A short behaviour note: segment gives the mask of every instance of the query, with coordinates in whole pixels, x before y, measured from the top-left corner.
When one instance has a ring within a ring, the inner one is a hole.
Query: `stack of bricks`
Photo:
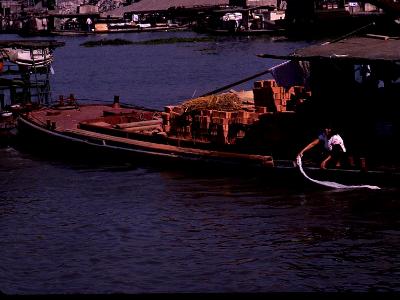
[[[165,110],[162,114],[163,124],[163,130],[168,134],[186,138],[191,136],[191,128],[190,124],[192,123],[192,117],[189,115],[184,115],[182,106],[165,106]]]
[[[233,120],[232,119],[233,123],[245,125],[250,125],[254,123],[259,117],[259,113],[257,112],[251,112],[243,110],[241,110],[237,112],[236,116]]]
[[[246,126],[253,124],[259,117],[259,113],[242,110],[229,112],[227,111],[207,110],[207,116],[204,116],[204,110],[199,118],[207,118],[207,128],[200,126],[200,130],[206,130],[201,132],[201,136],[209,141],[214,142],[220,144],[229,144],[234,143],[235,140],[244,136]]]
[[[226,144],[228,143],[228,139],[229,125],[231,122],[232,114],[236,114],[235,113],[224,111],[213,110],[211,113],[210,136],[210,141],[213,142],[220,144]]]
[[[166,106],[165,110],[162,114],[163,125],[163,129],[168,135],[185,138],[192,138],[201,141],[214,142],[212,143],[223,144],[234,143],[235,139],[244,137],[246,128],[259,119],[260,112],[252,112],[244,110],[234,111],[204,110],[199,111],[199,113],[193,116],[184,114],[181,106]]]
[[[273,97],[272,84],[273,86],[274,82],[265,80],[261,80],[259,81],[255,81],[254,84],[253,92],[254,98],[254,105],[257,107],[265,107],[267,111],[275,112],[276,108]]]
[[[241,110],[237,112],[236,117],[232,120],[230,130],[231,128],[230,137],[230,143],[234,144],[239,139],[241,139],[245,137],[248,128],[260,119],[258,118],[263,114],[258,112],[253,112],[242,110]]]
[[[257,112],[261,113],[272,112],[282,112],[286,111],[286,104],[289,99],[290,101],[290,93],[286,91],[284,87],[278,86],[275,80],[261,80],[255,82],[253,90],[254,98],[254,103]]]
[[[193,137],[199,140],[204,141],[208,141],[209,139],[209,133],[211,121],[211,117],[212,111],[210,110],[201,110],[200,113],[194,116],[192,126],[192,133]]]
[[[288,91],[288,92],[290,99],[287,104],[289,110],[295,110],[296,106],[302,104],[306,99],[311,97],[311,93],[310,91],[306,91],[304,87],[302,86],[292,86]]]
[[[232,111],[210,110],[205,109],[198,111],[195,115],[193,112],[189,114],[185,113],[183,107],[179,105],[173,106],[166,106],[165,110],[162,114],[163,125],[163,129],[168,135],[176,137],[220,144],[233,144],[239,139],[245,137],[248,127],[254,124],[257,120],[275,112],[282,112],[295,110],[297,104],[301,103],[305,99],[311,96],[310,92],[306,92],[303,86],[293,86],[287,91],[282,87],[278,86],[275,80],[263,80],[254,82],[254,105],[248,106],[242,105],[242,109],[237,111]]]

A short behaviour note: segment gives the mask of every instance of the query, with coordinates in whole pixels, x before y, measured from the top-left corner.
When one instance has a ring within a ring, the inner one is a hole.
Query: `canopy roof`
[[[334,42],[329,42],[311,46],[297,50],[292,55],[286,55],[260,54],[258,57],[309,61],[312,60],[337,60],[360,61],[372,62],[373,61],[383,61],[400,62],[400,38],[392,38],[379,36],[368,35],[364,37],[353,37]]]

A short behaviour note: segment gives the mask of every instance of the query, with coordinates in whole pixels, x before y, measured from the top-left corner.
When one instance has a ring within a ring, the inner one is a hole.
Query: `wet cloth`
[[[302,164],[301,156],[297,156],[296,161],[298,167],[303,176],[312,182],[323,186],[339,189],[356,189],[361,188],[376,189],[380,189],[380,187],[371,185],[346,185],[335,182],[329,181],[324,181],[316,180],[308,176],[303,169]]]

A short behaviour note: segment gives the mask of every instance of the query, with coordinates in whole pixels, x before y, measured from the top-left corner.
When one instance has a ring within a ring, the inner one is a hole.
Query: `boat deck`
[[[90,119],[101,118],[104,114],[104,112],[117,115],[124,114],[128,114],[134,111],[134,109],[126,108],[114,108],[108,105],[84,105],[77,107],[65,107],[65,109],[59,108],[43,108],[39,110],[33,111],[29,113],[29,118],[38,123],[38,125],[45,125],[49,123],[47,122],[53,123],[54,121],[57,131],[63,132],[64,131],[78,128],[79,123]]]

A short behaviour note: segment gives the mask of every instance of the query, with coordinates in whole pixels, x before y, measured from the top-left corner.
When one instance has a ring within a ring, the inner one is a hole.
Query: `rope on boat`
[[[377,190],[375,189],[380,189],[380,187],[371,185],[346,185],[334,182],[328,181],[321,181],[310,178],[303,170],[301,156],[297,156],[296,161],[300,171],[303,175],[306,178],[312,182],[313,182],[320,185],[338,189],[352,189],[365,188],[372,189]]]

